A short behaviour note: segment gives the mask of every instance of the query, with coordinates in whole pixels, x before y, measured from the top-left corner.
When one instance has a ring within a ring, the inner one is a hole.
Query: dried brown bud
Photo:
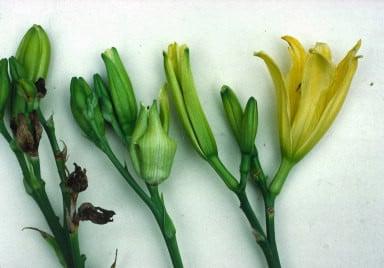
[[[47,91],[46,87],[45,86],[45,82],[44,78],[39,78],[35,83],[35,84],[37,91],[37,95],[39,98],[43,98],[46,95]]]
[[[24,114],[20,113],[18,114],[16,119],[11,121],[11,128],[13,132],[17,142],[23,152],[27,153],[35,157],[38,153],[38,149],[42,133],[42,128],[36,111],[34,111],[29,114],[29,120]]]
[[[96,224],[105,224],[114,220],[112,218],[115,214],[115,212],[111,210],[107,210],[100,207],[95,207],[90,203],[83,203],[78,209],[77,217],[79,221],[86,221],[88,220]]]
[[[66,182],[66,185],[72,192],[77,193],[81,192],[87,189],[88,185],[88,182],[86,174],[86,169],[83,169],[75,163],[74,162],[75,170],[71,173],[70,173]]]

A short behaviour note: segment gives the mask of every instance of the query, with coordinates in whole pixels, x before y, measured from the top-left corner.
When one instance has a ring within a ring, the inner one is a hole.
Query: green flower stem
[[[84,268],[85,266],[85,262],[86,258],[85,255],[81,255],[80,252],[80,248],[78,236],[78,230],[75,230],[75,231],[69,234],[70,239],[71,251],[73,255],[74,259],[75,266],[73,267],[80,268]]]
[[[71,206],[70,195],[66,189],[64,184],[67,177],[66,172],[66,161],[65,148],[63,152],[60,148],[56,136],[55,132],[55,128],[52,120],[47,121],[44,116],[40,108],[38,110],[39,119],[48,137],[53,153],[56,165],[57,170],[61,181],[60,186],[62,195],[63,205],[63,224],[67,238],[68,242],[68,248],[70,249],[73,260],[76,264],[75,268],[82,268],[85,264],[85,260],[80,251],[80,249],[77,231],[76,229],[75,233],[70,233],[67,221],[67,214]]]
[[[163,199],[159,194],[157,187],[147,186],[151,196],[150,196],[145,192],[143,190],[135,180],[126,167],[122,165],[111,149],[108,143],[105,140],[100,142],[99,146],[107,156],[125,180],[150,209],[154,216],[160,228],[173,264],[174,268],[182,268],[183,264],[178,247],[176,237],[176,232],[174,229],[172,221],[165,208]]]
[[[265,207],[266,226],[267,234],[267,238],[274,254],[276,261],[280,263],[278,251],[275,236],[275,226],[274,221],[275,209],[274,204],[275,198],[272,194],[267,194],[265,197],[263,194]]]
[[[164,201],[160,195],[158,190],[158,186],[151,186],[147,184],[148,189],[151,195],[153,201],[155,205],[156,211],[152,211],[156,219],[166,243],[167,247],[172,263],[175,268],[182,268],[183,266],[182,259],[179,250],[176,237],[176,231],[171,219],[165,208]]]
[[[296,164],[284,157],[283,156],[279,167],[279,168],[272,181],[269,187],[269,190],[273,196],[277,196],[280,192],[287,177],[290,171],[293,167]]]
[[[245,190],[237,194],[237,196],[240,201],[240,207],[244,213],[248,220],[253,230],[253,234],[254,234],[256,241],[261,248],[266,258],[269,268],[279,268],[281,267],[278,259],[275,258],[274,252],[270,245],[268,240],[250,204],[247,196]]]
[[[275,196],[268,190],[266,182],[267,180],[266,176],[265,176],[259,160],[256,147],[252,157],[252,169],[251,174],[254,178],[258,185],[263,197],[265,210],[265,217],[266,225],[267,239],[272,250],[275,260],[277,266],[275,267],[280,267],[279,253],[278,252],[275,236],[275,227],[274,223],[275,207],[274,209]]]
[[[40,188],[35,188],[30,194],[35,201],[38,205],[44,216],[48,225],[60,248],[60,250],[66,261],[67,267],[75,267],[77,268],[82,266],[74,266],[74,260],[71,253],[70,248],[68,248],[69,242],[66,232],[61,225],[59,219],[55,213],[52,207],[48,197],[45,191],[43,184],[40,184],[43,186]]]
[[[274,252],[268,241],[267,236],[264,231],[251,206],[248,199],[246,192],[246,187],[247,179],[250,169],[251,155],[243,155],[240,167],[241,178],[240,179],[240,185],[234,177],[226,168],[219,158],[215,157],[207,160],[210,164],[226,184],[229,189],[236,194],[240,202],[240,207],[252,227],[253,231],[256,241],[261,248],[266,258],[269,268],[281,268],[279,261],[275,257]]]

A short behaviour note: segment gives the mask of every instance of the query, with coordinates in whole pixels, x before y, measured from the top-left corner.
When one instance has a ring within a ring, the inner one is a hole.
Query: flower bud
[[[241,140],[240,137],[240,133],[242,117],[243,113],[241,105],[237,97],[231,88],[225,85],[221,89],[220,93],[227,120],[234,135],[239,145]]]
[[[168,53],[163,52],[164,58],[164,66],[170,92],[171,91],[178,115],[193,145],[197,151],[203,158],[208,159],[218,154],[216,142],[203,110],[200,103],[194,83],[189,57],[189,50],[185,45],[179,46],[175,43],[168,46]]]
[[[249,154],[253,151],[257,130],[258,121],[257,102],[252,96],[248,101],[246,105],[245,110],[241,122],[241,126],[239,134],[240,136],[240,146],[241,152],[245,154]]]
[[[4,115],[4,111],[6,106],[10,91],[10,80],[8,74],[8,64],[7,59],[1,59],[0,62],[0,119],[2,120]]]
[[[12,81],[20,80],[21,79],[26,78],[26,73],[25,69],[18,60],[14,57],[10,57],[9,60],[10,69],[10,73]]]
[[[116,134],[125,142],[125,138],[121,130],[116,117],[112,102],[111,103],[110,95],[106,86],[103,80],[99,74],[95,74],[93,78],[94,78],[94,87],[96,96],[97,96],[100,107],[104,120],[110,124],[113,128]]]
[[[17,50],[16,54],[16,58],[21,64],[25,69],[26,78],[32,81],[32,82],[36,82],[40,77],[46,79],[50,60],[50,43],[47,35],[41,26],[37,25],[33,25],[24,36]]]
[[[133,144],[136,154],[137,161],[139,168],[139,173],[145,182],[151,185],[157,185],[169,177],[173,161],[176,151],[176,142],[168,136],[162,125],[157,108],[157,104],[155,100],[147,113],[145,113],[142,107],[134,133],[135,136],[142,133],[141,137]],[[147,118],[147,125],[144,130],[146,116]]]
[[[110,95],[120,127],[126,136],[131,136],[132,132],[134,128],[137,116],[137,105],[135,95],[132,86],[131,82],[117,51],[116,48],[111,48],[102,53],[102,58],[105,64],[108,76]]]
[[[104,137],[105,131],[104,120],[98,104],[96,96],[87,83],[83,78],[79,78],[73,77],[71,81],[70,90],[71,98],[70,96],[70,101],[72,113],[75,119],[80,127],[90,140],[91,139],[97,146],[99,140]]]

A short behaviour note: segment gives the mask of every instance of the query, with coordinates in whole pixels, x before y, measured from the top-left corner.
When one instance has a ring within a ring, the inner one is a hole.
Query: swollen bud
[[[70,90],[70,102],[72,113],[75,119],[80,127],[90,140],[91,139],[97,146],[99,140],[104,137],[105,133],[104,119],[100,110],[96,96],[87,83],[83,78],[79,78],[73,77],[71,81]]]
[[[145,182],[151,185],[157,185],[169,177],[177,147],[175,141],[168,136],[161,123],[156,102],[155,100],[146,115],[142,108],[139,116],[138,123],[133,134],[142,134],[140,138],[133,144],[137,161],[136,165],[139,167],[139,174]],[[147,119],[147,124],[145,130],[144,127],[146,117]]]
[[[242,117],[243,113],[241,105],[237,97],[231,88],[225,85],[221,88],[221,89],[220,93],[227,120],[234,135],[238,143],[240,144],[240,133]]]
[[[102,58],[105,64],[108,76],[110,95],[120,127],[126,136],[131,136],[132,132],[134,128],[137,116],[137,105],[135,95],[133,90],[132,85],[127,72],[120,58],[116,48],[111,48],[102,53]]]
[[[244,113],[241,121],[240,136],[240,148],[242,153],[247,154],[252,153],[254,147],[257,130],[258,120],[257,102],[252,96],[248,101],[246,105]]]
[[[10,91],[10,80],[8,74],[8,64],[7,59],[1,59],[0,62],[0,120],[2,120],[4,115],[4,111],[6,106]]]
[[[41,26],[37,25],[33,25],[24,36],[17,50],[16,54],[16,58],[25,69],[26,78],[34,82],[35,82],[40,78],[46,79],[48,71],[49,66],[51,49],[50,48],[50,43],[48,37],[46,33]]]

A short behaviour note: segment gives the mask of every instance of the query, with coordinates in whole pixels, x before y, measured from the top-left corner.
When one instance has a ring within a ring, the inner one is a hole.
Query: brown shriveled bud
[[[38,149],[42,133],[42,128],[36,111],[34,111],[29,114],[29,119],[23,113],[19,113],[16,119],[11,122],[11,128],[18,144],[24,153],[25,152],[35,157],[38,153]]]
[[[86,174],[86,169],[83,169],[75,163],[74,162],[75,170],[71,173],[70,173],[66,182],[66,184],[67,188],[71,190],[72,192],[77,193],[81,192],[87,189],[88,185],[88,182]]]
[[[105,224],[114,220],[112,218],[115,214],[115,212],[111,210],[107,210],[100,207],[96,207],[94,206],[90,203],[84,203],[78,208],[77,217],[78,221],[86,221],[88,220],[96,224]]]
[[[37,96],[38,98],[42,98],[46,95],[47,91],[46,87],[45,86],[45,82],[44,78],[39,78],[35,83],[35,84],[37,91]]]

